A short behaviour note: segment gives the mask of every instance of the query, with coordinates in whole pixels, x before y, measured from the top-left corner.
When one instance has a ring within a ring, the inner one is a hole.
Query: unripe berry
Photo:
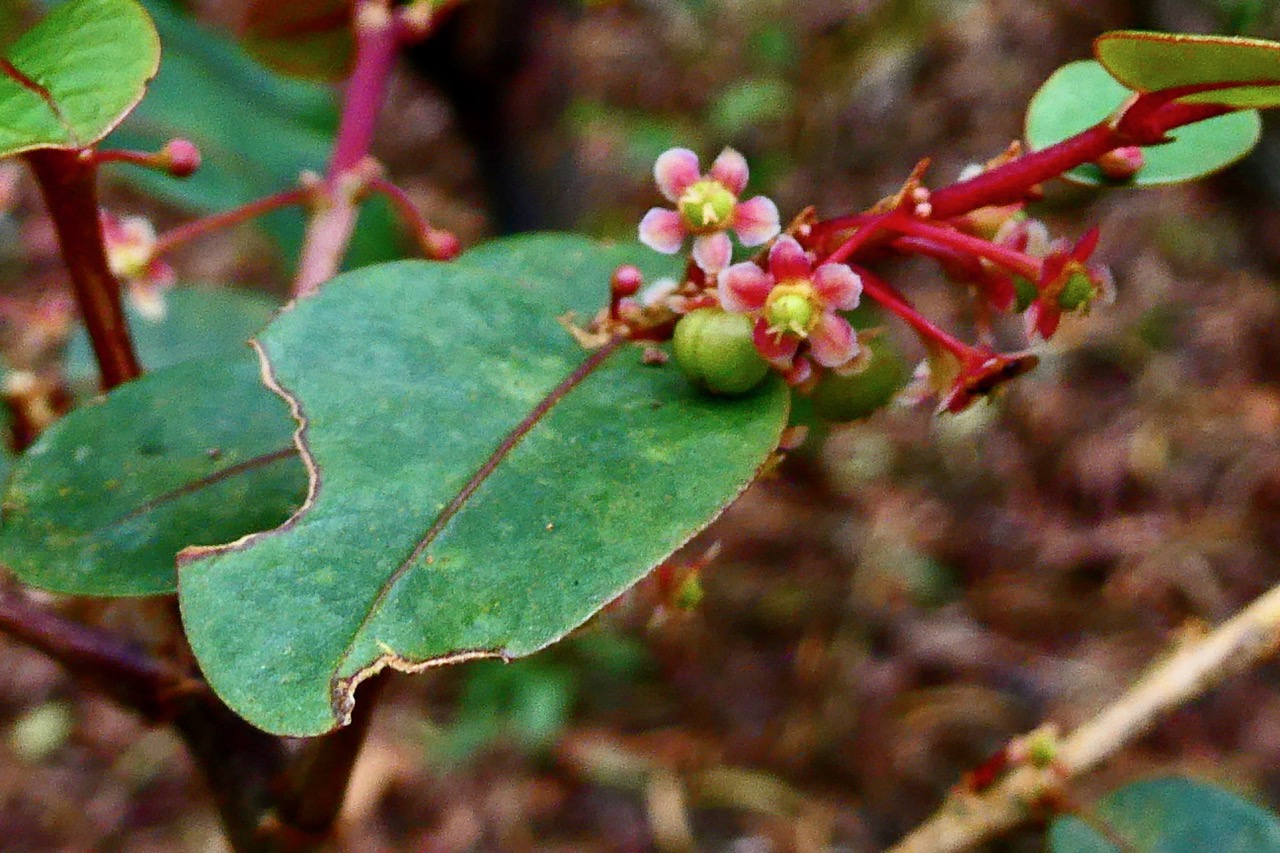
[[[702,308],[685,315],[677,324],[674,332],[673,351],[678,364],[691,381],[712,393],[731,396],[744,394],[758,385],[769,371],[768,365],[756,350],[753,339],[753,323],[746,315],[728,313],[718,308]]]
[[[815,414],[828,421],[847,422],[866,418],[887,404],[904,386],[908,379],[906,367],[891,340],[884,335],[868,336],[864,337],[870,350],[870,361],[860,373],[851,375],[827,374],[819,382],[812,395],[812,404]]]

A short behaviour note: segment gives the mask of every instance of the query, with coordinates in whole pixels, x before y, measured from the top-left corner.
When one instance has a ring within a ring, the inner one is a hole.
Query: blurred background
[[[1097,193],[1054,185],[1035,213],[1073,238],[1096,221],[1118,285],[1117,302],[1063,328],[1035,370],[997,400],[957,417],[934,418],[929,406],[892,405],[859,424],[819,431],[675,560],[678,576],[699,572],[702,601],[686,610],[656,581],[648,581],[558,647],[513,665],[477,663],[391,680],[346,805],[346,846],[359,851],[879,851],[926,817],[969,768],[1046,719],[1070,728],[1108,702],[1189,625],[1216,623],[1280,580],[1280,137],[1272,131],[1252,158],[1208,182],[1162,190]],[[749,157],[753,189],[775,197],[785,218],[811,203],[826,217],[860,210],[899,186],[919,157],[933,157],[932,181],[940,185],[1018,138],[1026,101],[1056,66],[1089,55],[1091,38],[1108,29],[1139,27],[1280,37],[1280,9],[1270,0],[469,0],[436,37],[407,54],[398,70],[375,150],[431,219],[471,243],[506,232],[552,228],[631,240],[641,213],[659,201],[650,172],[657,154],[679,144],[709,157],[731,144]],[[222,851],[215,813],[178,740],[72,685],[47,659],[0,639],[0,849],[12,850]],[[154,2],[165,50],[160,78],[114,141],[148,147],[180,134],[200,143],[207,165],[187,183],[120,168],[108,174],[104,204],[118,216],[146,215],[161,229],[292,186],[300,169],[323,169],[337,114],[331,84],[282,77],[252,60],[239,44],[253,1]],[[1280,806],[1280,666],[1233,679],[1076,784],[1070,794],[1083,805],[1131,779],[1173,773],[1214,781],[1272,807]],[[72,377],[89,374],[82,345],[71,344],[63,275],[34,188],[17,169],[0,172],[0,342],[10,367],[42,372],[63,358]],[[233,285],[264,312],[286,292],[303,219],[287,213],[192,244],[170,259],[181,283]],[[931,317],[970,335],[967,302],[928,264],[904,263],[888,273]],[[366,210],[351,266],[411,253],[385,208]],[[38,4],[2,0],[0,31],[8,42],[39,14]],[[1043,828],[1032,825],[988,849],[1043,850]],[[921,357],[915,343],[891,325],[905,371]]]

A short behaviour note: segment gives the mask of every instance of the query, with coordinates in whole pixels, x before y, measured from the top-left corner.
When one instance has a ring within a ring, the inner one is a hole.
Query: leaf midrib
[[[507,434],[477,471],[469,478],[452,501],[442,509],[408,555],[383,583],[347,642],[334,670],[333,683],[337,682],[341,671],[357,644],[359,638],[379,611],[389,594],[474,495],[505,459],[551,410],[629,341],[623,337],[613,337],[602,347],[591,353],[572,373],[559,383],[518,423]]]

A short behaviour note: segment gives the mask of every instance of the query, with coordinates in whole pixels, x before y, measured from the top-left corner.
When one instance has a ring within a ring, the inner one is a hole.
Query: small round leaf
[[[1246,109],[1280,107],[1280,43],[1260,39],[1226,36],[1179,34],[1136,31],[1118,31],[1101,35],[1094,43],[1095,55],[1104,68],[1121,83],[1134,91],[1147,92],[1190,86],[1237,83],[1246,85],[1185,96],[1182,101],[1211,103]]]
[[[0,157],[43,148],[74,149],[88,147],[106,136],[138,103],[159,66],[160,50],[159,38],[148,14],[136,0],[74,0],[59,6],[9,48],[0,71]]]
[[[1040,88],[1029,105],[1025,131],[1031,149],[1042,149],[1062,141],[1107,119],[1133,93],[1114,80],[1098,62],[1086,60],[1071,63],[1057,70]],[[1158,186],[1194,180],[1227,167],[1249,153],[1258,141],[1262,125],[1256,111],[1244,111],[1225,115],[1173,130],[1173,142],[1143,148],[1146,165],[1125,185]],[[1067,173],[1064,177],[1078,183],[1099,186],[1115,185],[1094,164],[1086,164]]]

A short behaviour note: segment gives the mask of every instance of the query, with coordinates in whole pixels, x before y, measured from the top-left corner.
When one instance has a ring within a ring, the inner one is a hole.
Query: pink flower
[[[860,352],[856,334],[848,322],[836,312],[857,307],[862,291],[862,280],[845,264],[826,263],[814,268],[808,256],[794,238],[785,236],[777,240],[768,256],[768,273],[753,263],[740,263],[723,270],[719,275],[718,292],[722,307],[727,311],[758,316],[754,338],[756,347],[765,359],[796,383],[808,377],[808,362],[797,357],[801,344],[807,341],[809,356],[826,368],[839,368],[849,363]]]
[[[109,265],[111,272],[122,280],[134,305],[144,316],[154,320],[162,319],[166,311],[164,293],[175,284],[176,276],[171,266],[154,255],[158,235],[148,219],[141,217],[119,217],[102,210],[100,216]]]
[[[677,206],[675,210],[652,208],[639,225],[639,239],[647,246],[665,254],[677,254],[690,234],[694,237],[693,258],[703,271],[712,276],[729,265],[733,245],[727,232],[731,228],[745,247],[763,245],[780,232],[779,215],[775,204],[768,197],[758,196],[747,201],[738,201],[748,181],[749,172],[745,158],[732,148],[725,148],[714,162],[709,173],[702,175],[697,155],[688,149],[676,148],[664,152],[655,163],[654,173],[657,184],[663,195]]]

